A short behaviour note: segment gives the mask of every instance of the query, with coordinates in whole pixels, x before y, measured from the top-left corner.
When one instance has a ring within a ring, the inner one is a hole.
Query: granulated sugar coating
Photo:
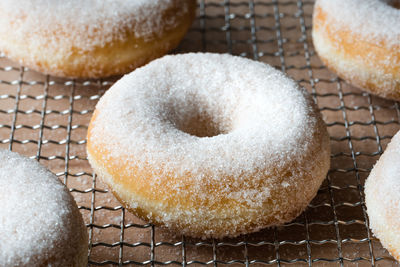
[[[33,160],[29,159],[8,151],[0,150],[0,187],[2,191],[0,195],[0,266],[74,266],[79,267],[87,265],[87,234],[81,215],[72,197],[63,184],[53,174]]]
[[[387,0],[318,0],[318,5],[323,9],[327,11],[331,14],[327,22],[332,25],[338,25],[341,29],[347,29],[366,38],[370,41],[375,42],[378,46],[383,40],[390,45],[399,45],[400,41],[400,10],[389,4],[398,0]]]
[[[62,44],[69,43],[78,48],[85,50],[92,49],[98,46],[104,46],[106,43],[123,38],[125,33],[119,29],[134,29],[136,37],[150,38],[155,34],[160,34],[165,29],[165,25],[174,26],[175,22],[172,17],[168,20],[159,15],[176,0],[88,0],[84,1],[76,0],[19,0],[17,5],[14,0],[1,0],[0,7],[2,14],[8,15],[0,19],[0,29],[6,30],[11,27],[17,30],[14,34],[25,40],[40,42],[48,42],[47,38],[37,38],[37,36],[43,36],[54,35],[54,40],[50,39],[50,43],[43,43],[44,46],[51,46],[55,49],[59,48],[60,41],[56,39],[64,32]],[[14,20],[9,19],[14,16]]]
[[[291,220],[301,212],[315,195],[329,168],[329,140],[326,128],[315,106],[307,93],[282,73],[265,64],[234,56],[198,53],[163,57],[121,78],[99,101],[89,127],[87,148],[90,162],[95,170],[106,182],[124,204],[138,215],[146,219],[192,236],[205,237],[233,236]]]
[[[400,131],[393,138],[386,150],[372,170],[365,184],[365,195],[369,218],[370,226],[374,234],[378,237],[385,248],[398,260],[400,260],[400,179]]]
[[[8,57],[31,69],[56,76],[82,78],[97,78],[124,74],[154,59],[162,56],[177,46],[189,28],[195,16],[196,0],[70,0],[66,1],[60,0],[1,0],[0,5],[0,50]]]
[[[359,88],[385,98],[400,100],[400,10],[393,5],[399,1],[369,0],[316,0],[313,15],[313,27],[312,34],[315,49],[323,63],[344,80]]]

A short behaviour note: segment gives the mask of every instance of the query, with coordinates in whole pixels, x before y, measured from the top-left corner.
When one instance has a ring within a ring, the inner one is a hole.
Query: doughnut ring
[[[12,0],[1,0],[0,5],[0,49],[7,56],[32,69],[52,75],[82,78],[96,78],[122,74],[126,73],[166,53],[177,46],[189,28],[195,16],[196,0],[97,0],[89,1],[71,0],[67,1],[57,0],[50,1],[44,0],[21,0],[16,2]]]
[[[87,150],[89,161],[95,171],[125,207],[143,219],[169,228],[178,233],[201,238],[221,238],[254,232],[266,227],[291,221],[303,211],[315,195],[327,173],[330,163],[330,149],[327,129],[315,105],[306,91],[300,88],[293,80],[266,64],[225,54],[192,53],[161,58],[125,76],[109,89],[97,105],[88,129]]]
[[[80,267],[87,266],[87,250],[88,238],[85,226],[80,212],[72,196],[63,184],[59,181],[57,177],[37,162],[15,153],[0,149],[0,188],[4,191],[0,196],[1,205],[0,214],[0,266],[20,267],[65,266]]]
[[[400,261],[400,198],[399,194],[400,182],[400,132],[393,137],[386,150],[372,170],[365,184],[365,198],[369,219],[370,227],[375,236],[379,238],[384,247],[388,250],[393,257]]]
[[[399,1],[381,0],[317,0],[314,9],[312,34],[315,48],[322,62],[346,81],[356,86],[381,97],[400,100],[400,9],[396,8],[396,3],[400,5]]]

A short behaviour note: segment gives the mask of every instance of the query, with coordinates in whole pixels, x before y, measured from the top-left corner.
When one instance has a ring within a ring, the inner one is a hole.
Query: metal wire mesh
[[[219,240],[198,240],[185,237],[176,237],[166,231],[145,223],[124,210],[92,172],[87,162],[85,150],[85,139],[88,122],[95,105],[102,94],[114,81],[110,80],[67,80],[41,75],[8,60],[4,56],[0,56],[0,142],[3,148],[11,149],[36,159],[50,168],[69,187],[77,202],[87,224],[89,235],[89,266],[138,265],[208,265],[215,266],[228,265],[253,266],[264,265],[283,266],[289,264],[309,266],[393,266],[397,264],[369,231],[363,191],[363,184],[372,166],[379,157],[392,136],[400,127],[400,108],[398,103],[381,99],[359,91],[339,79],[322,65],[314,51],[310,34],[313,0],[200,0],[197,20],[176,52],[203,51],[229,53],[248,57],[268,63],[286,72],[312,93],[314,100],[318,103],[331,135],[332,153],[332,168],[318,194],[306,211],[293,222],[239,238]]]

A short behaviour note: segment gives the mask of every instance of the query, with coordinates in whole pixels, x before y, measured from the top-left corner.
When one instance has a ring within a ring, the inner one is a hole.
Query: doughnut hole
[[[176,119],[172,120],[176,128],[188,134],[199,137],[212,137],[217,136],[221,134],[228,133],[223,130],[218,123],[214,121],[211,115],[206,112],[201,112],[203,113],[185,114],[179,118],[182,119]]]
[[[207,103],[197,102],[195,100],[186,102],[182,101],[177,101],[173,104],[167,104],[167,120],[177,129],[190,135],[200,137],[212,137],[229,133],[232,129],[232,119],[224,115],[219,108],[211,107]]]

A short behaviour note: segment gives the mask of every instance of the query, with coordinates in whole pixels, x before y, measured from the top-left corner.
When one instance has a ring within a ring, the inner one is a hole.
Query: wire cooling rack
[[[384,100],[358,90],[339,79],[322,65],[314,51],[310,32],[313,0],[200,0],[197,19],[176,53],[194,51],[225,52],[266,62],[287,73],[310,91],[321,110],[331,135],[332,157],[332,167],[318,194],[304,213],[291,223],[235,239],[213,240],[197,240],[182,236],[176,237],[164,230],[145,223],[124,210],[93,173],[87,161],[85,150],[87,126],[96,103],[101,96],[112,84],[114,80],[67,80],[39,74],[8,60],[2,55],[0,59],[0,143],[3,148],[14,150],[38,160],[52,170],[69,187],[77,202],[87,225],[89,236],[88,253],[90,266],[141,265],[151,266],[160,265],[258,266],[262,265],[283,266],[289,264],[299,266],[398,266],[368,229],[368,221],[364,202],[363,185],[369,172],[391,138],[400,128],[400,108],[398,103]]]

